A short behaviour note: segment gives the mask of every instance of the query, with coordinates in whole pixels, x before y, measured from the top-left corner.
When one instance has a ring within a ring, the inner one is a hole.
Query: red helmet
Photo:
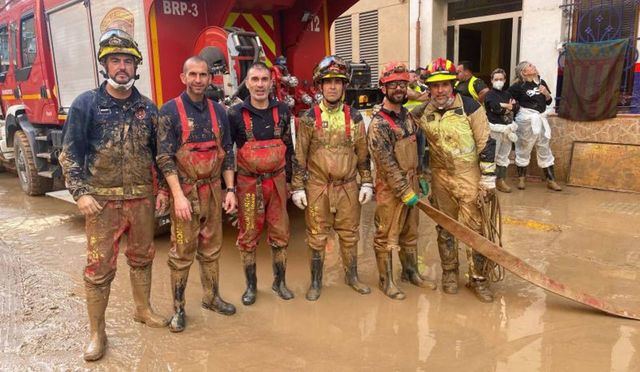
[[[453,80],[457,80],[457,74],[455,65],[449,60],[442,58],[438,58],[431,63],[427,67],[427,76],[426,83]]]
[[[396,81],[410,81],[410,77],[407,66],[403,63],[399,62],[388,62],[384,67],[379,81],[381,86],[389,82]]]

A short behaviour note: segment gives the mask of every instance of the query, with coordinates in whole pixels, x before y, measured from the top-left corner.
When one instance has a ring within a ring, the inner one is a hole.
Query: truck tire
[[[18,176],[21,187],[26,194],[31,196],[42,195],[52,189],[53,179],[39,176],[37,167],[34,160],[34,156],[27,137],[23,131],[19,130],[14,134],[14,145],[16,172]]]

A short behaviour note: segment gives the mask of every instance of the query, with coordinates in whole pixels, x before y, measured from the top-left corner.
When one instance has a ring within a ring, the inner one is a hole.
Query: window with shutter
[[[378,56],[379,52],[378,47],[379,43],[378,38],[378,10],[365,12],[359,14],[360,42],[360,59],[365,61],[371,66],[371,84],[375,87],[378,83],[379,58]]]
[[[335,24],[335,54],[340,57],[349,62],[352,60],[352,30],[351,15],[336,19]]]

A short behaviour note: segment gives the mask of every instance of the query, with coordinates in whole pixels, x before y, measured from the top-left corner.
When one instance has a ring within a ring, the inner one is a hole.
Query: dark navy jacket
[[[132,199],[151,195],[153,182],[152,169],[155,163],[156,143],[157,108],[153,102],[139,93],[133,86],[131,96],[125,100],[116,100],[106,92],[106,81],[99,88],[82,93],[73,102],[63,129],[64,140],[62,153],[59,160],[64,172],[67,187],[75,200],[84,194],[103,195],[111,199]]]

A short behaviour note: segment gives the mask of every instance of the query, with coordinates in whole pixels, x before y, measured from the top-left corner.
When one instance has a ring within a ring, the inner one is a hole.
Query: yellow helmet
[[[118,29],[109,29],[102,34],[99,43],[98,60],[100,61],[108,55],[111,54],[125,54],[133,56],[136,60],[136,64],[139,64],[142,60],[142,55],[138,47],[138,45],[129,34],[122,30]]]
[[[431,63],[427,68],[427,76],[426,83],[438,82],[440,81],[457,80],[457,75],[456,68],[452,61],[442,58],[438,58]]]
[[[346,62],[341,58],[337,56],[333,55],[323,58],[314,69],[313,74],[313,80],[315,84],[318,84],[321,80],[325,79],[334,78],[339,78],[345,81],[345,83],[349,83],[349,68]]]

